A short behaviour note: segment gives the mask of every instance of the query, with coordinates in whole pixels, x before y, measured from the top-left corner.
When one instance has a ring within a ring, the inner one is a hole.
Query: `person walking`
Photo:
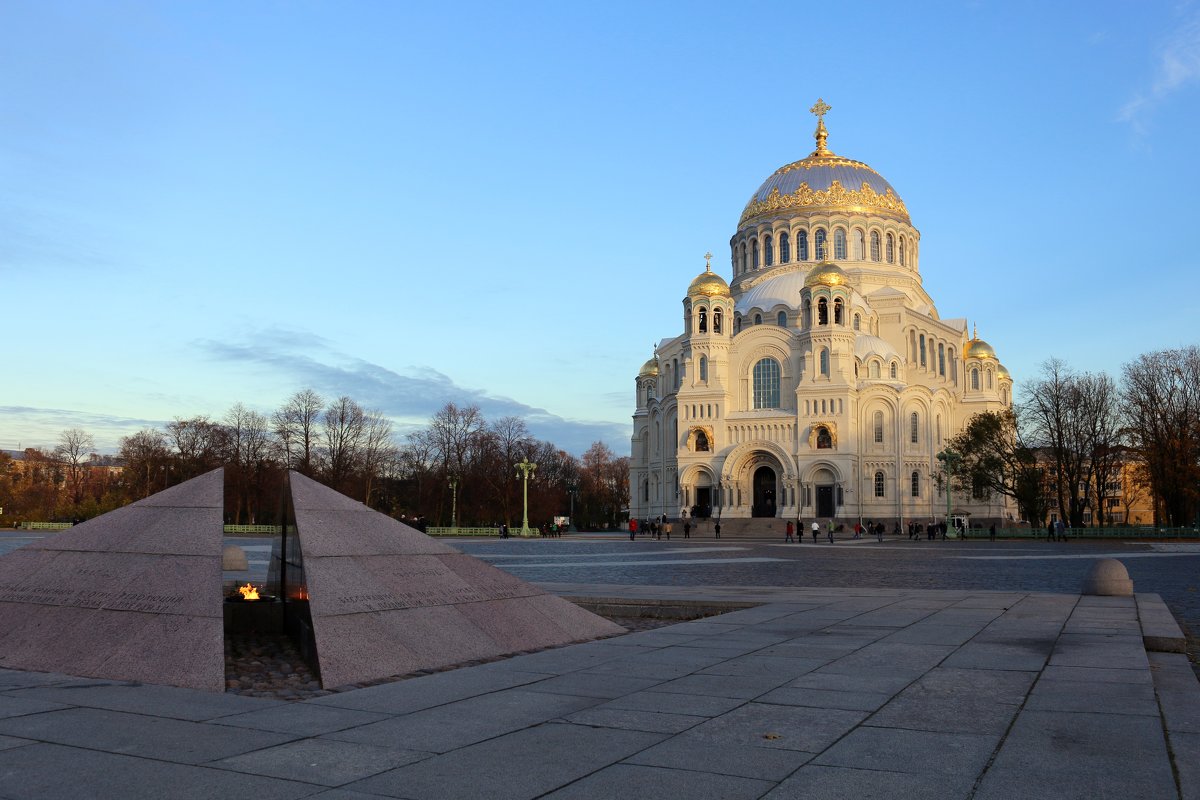
[[[817,541],[820,528],[818,521],[814,519],[812,523],[811,528],[813,543],[815,544]]]
[[[1066,527],[1064,522],[1060,519],[1056,524],[1056,530],[1058,537],[1059,541],[1066,541]]]
[[[691,523],[690,519],[685,519],[683,528],[684,532],[684,539],[690,539]]]
[[[989,528],[989,541],[993,542],[996,541],[996,526],[994,522],[992,522]]]
[[[669,520],[663,524],[663,531],[667,540],[669,541],[672,529],[672,524]]]
[[[832,544],[834,540],[834,523],[832,517],[827,524],[828,543]]]
[[[794,525],[792,521],[788,520],[785,526],[785,542],[794,542]]]
[[[714,525],[714,536],[717,540],[721,538],[721,525],[719,519]]]
[[[878,542],[882,543],[884,539],[884,527],[883,523],[879,523],[876,528],[877,538]],[[898,528],[898,522],[897,525]]]
[[[630,541],[634,541],[637,533],[638,528],[638,524],[636,518],[631,518],[629,521],[629,533]]]
[[[1053,541],[1055,532],[1055,521],[1051,520],[1047,526],[1047,542]]]

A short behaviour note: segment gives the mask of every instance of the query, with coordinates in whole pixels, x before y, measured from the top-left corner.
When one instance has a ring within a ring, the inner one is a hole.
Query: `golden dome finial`
[[[810,112],[817,116],[818,120],[818,124],[814,136],[817,146],[812,156],[832,156],[833,154],[826,146],[828,133],[823,121],[823,117],[827,112],[831,110],[831,107],[823,101],[823,98],[819,98],[817,102],[810,108]]]
[[[704,256],[706,260],[706,272],[711,272],[711,259],[713,255],[710,250],[709,252],[706,252]]]
[[[972,338],[977,340],[979,338],[978,336],[977,323],[973,325],[973,336]]]

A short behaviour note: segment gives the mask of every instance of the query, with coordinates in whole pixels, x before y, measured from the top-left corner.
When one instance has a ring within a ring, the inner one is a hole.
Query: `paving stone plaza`
[[[561,540],[456,542],[464,550],[562,595],[642,602],[755,605],[716,616],[293,703],[194,690],[0,669],[0,798],[97,797],[413,798],[658,797],[729,798],[1200,798],[1200,688],[1185,654],[1147,650],[1147,639],[1178,649],[1182,636],[1155,592],[1185,595],[1198,558],[1186,548],[1136,544],[954,543],[838,541],[835,545],[648,541],[571,537]],[[1080,597],[1077,584],[1096,557],[1116,551],[1130,569],[1139,597]]]

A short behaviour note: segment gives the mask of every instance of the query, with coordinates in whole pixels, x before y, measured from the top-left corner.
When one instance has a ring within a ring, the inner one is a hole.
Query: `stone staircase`
[[[783,542],[785,534],[786,518],[722,518],[721,523],[722,542],[726,539],[776,539]],[[692,538],[713,538],[715,518],[700,522],[698,527],[693,527]],[[682,522],[676,522],[673,526],[673,537],[682,535]]]

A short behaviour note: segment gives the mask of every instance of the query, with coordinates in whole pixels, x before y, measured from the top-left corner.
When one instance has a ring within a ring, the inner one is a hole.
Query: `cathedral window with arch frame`
[[[823,297],[818,299],[817,308],[817,323],[821,326],[829,325],[829,314],[827,299]]]
[[[703,334],[708,332],[707,309],[701,306],[698,310],[698,331]]]
[[[861,318],[859,314],[855,314],[853,318],[853,329],[857,331],[861,330]]]
[[[753,367],[753,408],[758,409],[780,408],[780,391],[781,371],[779,362],[770,357],[759,360]]]
[[[699,359],[698,369],[699,379],[702,382],[707,382],[708,378],[707,360],[705,356],[701,355]]]
[[[994,375],[991,369],[986,370],[986,377],[987,387],[989,390],[994,388]]]
[[[758,240],[754,239],[751,244],[751,253],[752,269],[758,270],[760,264],[760,260]]]
[[[979,372],[978,368],[972,368],[971,373],[971,388],[974,390],[979,390],[980,386],[979,376]]]
[[[896,379],[898,375],[898,367],[896,362],[892,362],[890,365],[890,378]]]
[[[926,339],[924,334],[920,334],[919,339],[919,357],[920,365],[923,369],[927,365],[926,346]]]
[[[886,257],[887,263],[894,263],[895,259],[895,239],[892,233],[888,233],[886,239]]]
[[[829,350],[822,348],[819,357],[819,364],[820,374],[824,377],[828,378],[830,375],[830,363]]]
[[[781,310],[777,315],[777,324],[781,327],[787,327],[787,317],[786,312]]]
[[[695,452],[709,452],[709,443],[707,435],[704,430],[698,430],[695,435]]]
[[[765,266],[770,267],[774,265],[774,253],[773,240],[771,236],[767,235],[764,240],[764,258]]]
[[[809,257],[808,234],[806,230],[801,230],[796,233],[797,241],[797,261],[808,261]]]
[[[790,262],[790,247],[789,234],[786,232],[780,232],[779,237],[780,263],[785,264]]]
[[[871,379],[876,379],[880,378],[880,368],[878,362],[872,361],[870,364],[869,372]]]
[[[946,370],[945,347],[943,343],[938,343],[938,356],[939,376],[946,377]]]
[[[876,471],[874,475],[874,496],[877,498],[885,498],[885,479],[883,471]]]
[[[839,325],[844,325],[844,316],[843,312],[844,306],[843,302],[841,298],[835,298],[834,303],[834,324]]]
[[[747,246],[743,241],[741,251],[742,249],[741,264],[741,272],[744,273],[748,271]]]
[[[899,241],[899,262],[901,266],[906,266],[906,249],[905,244],[906,240],[905,237],[901,237]]]
[[[916,498],[920,498],[920,476],[919,472],[915,471],[911,473],[911,487],[910,492],[912,497]]]
[[[673,367],[674,389],[679,390],[681,383],[681,376],[679,368],[679,363],[678,359],[673,359]]]
[[[917,412],[913,412],[910,416],[910,442],[913,444],[919,444],[919,416]]]
[[[722,319],[723,315],[721,309],[715,308],[713,311],[713,333],[718,334],[722,333]]]
[[[756,313],[754,316],[754,325],[762,325],[762,318],[761,314]]]
[[[884,416],[882,411],[875,411],[873,418],[873,424],[874,442],[877,444],[882,444],[884,440]]]
[[[815,246],[815,259],[818,261],[825,261],[828,257],[826,244],[827,242],[827,235],[824,228],[818,228],[815,232],[814,236]]]
[[[880,238],[878,231],[872,231],[870,235],[870,256],[872,261],[877,262],[881,261]]]
[[[847,243],[845,230],[841,228],[836,228],[834,234],[834,259],[845,260],[847,257]]]
[[[855,229],[853,233],[854,247],[854,258],[860,261],[865,260],[865,237],[864,232],[860,229]]]

